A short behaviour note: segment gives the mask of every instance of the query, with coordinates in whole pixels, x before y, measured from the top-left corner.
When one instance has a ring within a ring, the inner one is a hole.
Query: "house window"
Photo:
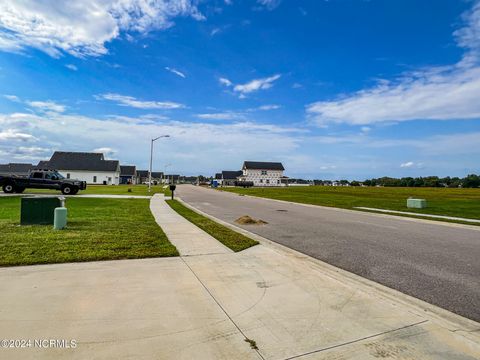
[[[270,182],[269,178],[268,180],[267,178],[266,183],[269,184]]]
[[[262,183],[263,183],[263,179],[260,179],[259,182]]]
[[[97,181],[97,176],[93,176],[93,182],[96,183]]]
[[[277,180],[277,184],[280,184],[280,180]]]
[[[66,175],[67,179],[70,179],[70,173],[67,173]]]
[[[267,175],[267,170],[262,170],[261,173],[261,175]]]

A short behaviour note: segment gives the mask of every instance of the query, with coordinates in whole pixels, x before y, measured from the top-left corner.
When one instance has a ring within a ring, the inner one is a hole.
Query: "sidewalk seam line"
[[[185,260],[183,257],[180,257],[185,264],[207,292],[210,296],[231,322],[237,329],[244,338],[244,340],[245,340],[249,339],[228,313],[223,307],[220,303],[213,295],[208,288],[198,276],[190,266]],[[265,359],[258,349],[253,349],[258,355],[262,360],[266,360]]]
[[[286,358],[283,360],[287,360],[296,359],[305,356],[337,348],[341,347],[369,339],[376,337],[394,332],[401,330],[419,325],[420,325],[429,321],[430,320],[424,320],[419,322],[411,324],[395,329],[389,330],[379,333],[368,336],[340,344],[335,345],[312,351],[301,354]]]

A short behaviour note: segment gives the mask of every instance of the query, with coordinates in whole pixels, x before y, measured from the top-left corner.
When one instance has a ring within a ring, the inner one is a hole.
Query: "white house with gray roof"
[[[281,162],[269,162],[249,161],[245,161],[242,168],[242,175],[237,178],[241,181],[249,182],[253,182],[253,186],[282,186],[282,181],[284,170],[285,170]]]
[[[49,161],[40,161],[36,168],[47,169],[54,169],[67,178],[85,181],[89,184],[108,185],[118,185],[120,182],[120,164],[118,160],[105,160],[104,155],[100,153],[74,152],[64,152],[56,151]]]

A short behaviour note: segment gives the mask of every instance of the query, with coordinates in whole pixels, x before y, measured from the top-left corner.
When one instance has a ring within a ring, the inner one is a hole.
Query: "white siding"
[[[283,175],[283,171],[279,170],[267,170],[247,169],[243,169],[243,176],[245,179],[245,181],[252,181],[254,184],[254,186],[281,186],[281,178]]]
[[[93,185],[95,184],[102,185],[105,180],[108,185],[119,185],[120,172],[104,172],[84,171],[62,170],[58,170],[64,177],[68,177],[71,179],[75,179],[88,182],[87,184]],[[94,181],[96,177],[96,182]]]

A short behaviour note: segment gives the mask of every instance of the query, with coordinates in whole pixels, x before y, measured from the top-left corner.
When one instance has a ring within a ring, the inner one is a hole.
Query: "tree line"
[[[374,178],[363,181],[363,185],[368,186],[405,187],[443,187],[456,188],[460,187],[465,188],[480,188],[480,176],[475,174],[470,174],[463,178],[455,177],[445,177],[441,178],[437,176],[418,177],[412,178],[414,177],[394,178],[388,177]],[[360,182],[354,181],[350,182],[350,186],[361,185]]]

